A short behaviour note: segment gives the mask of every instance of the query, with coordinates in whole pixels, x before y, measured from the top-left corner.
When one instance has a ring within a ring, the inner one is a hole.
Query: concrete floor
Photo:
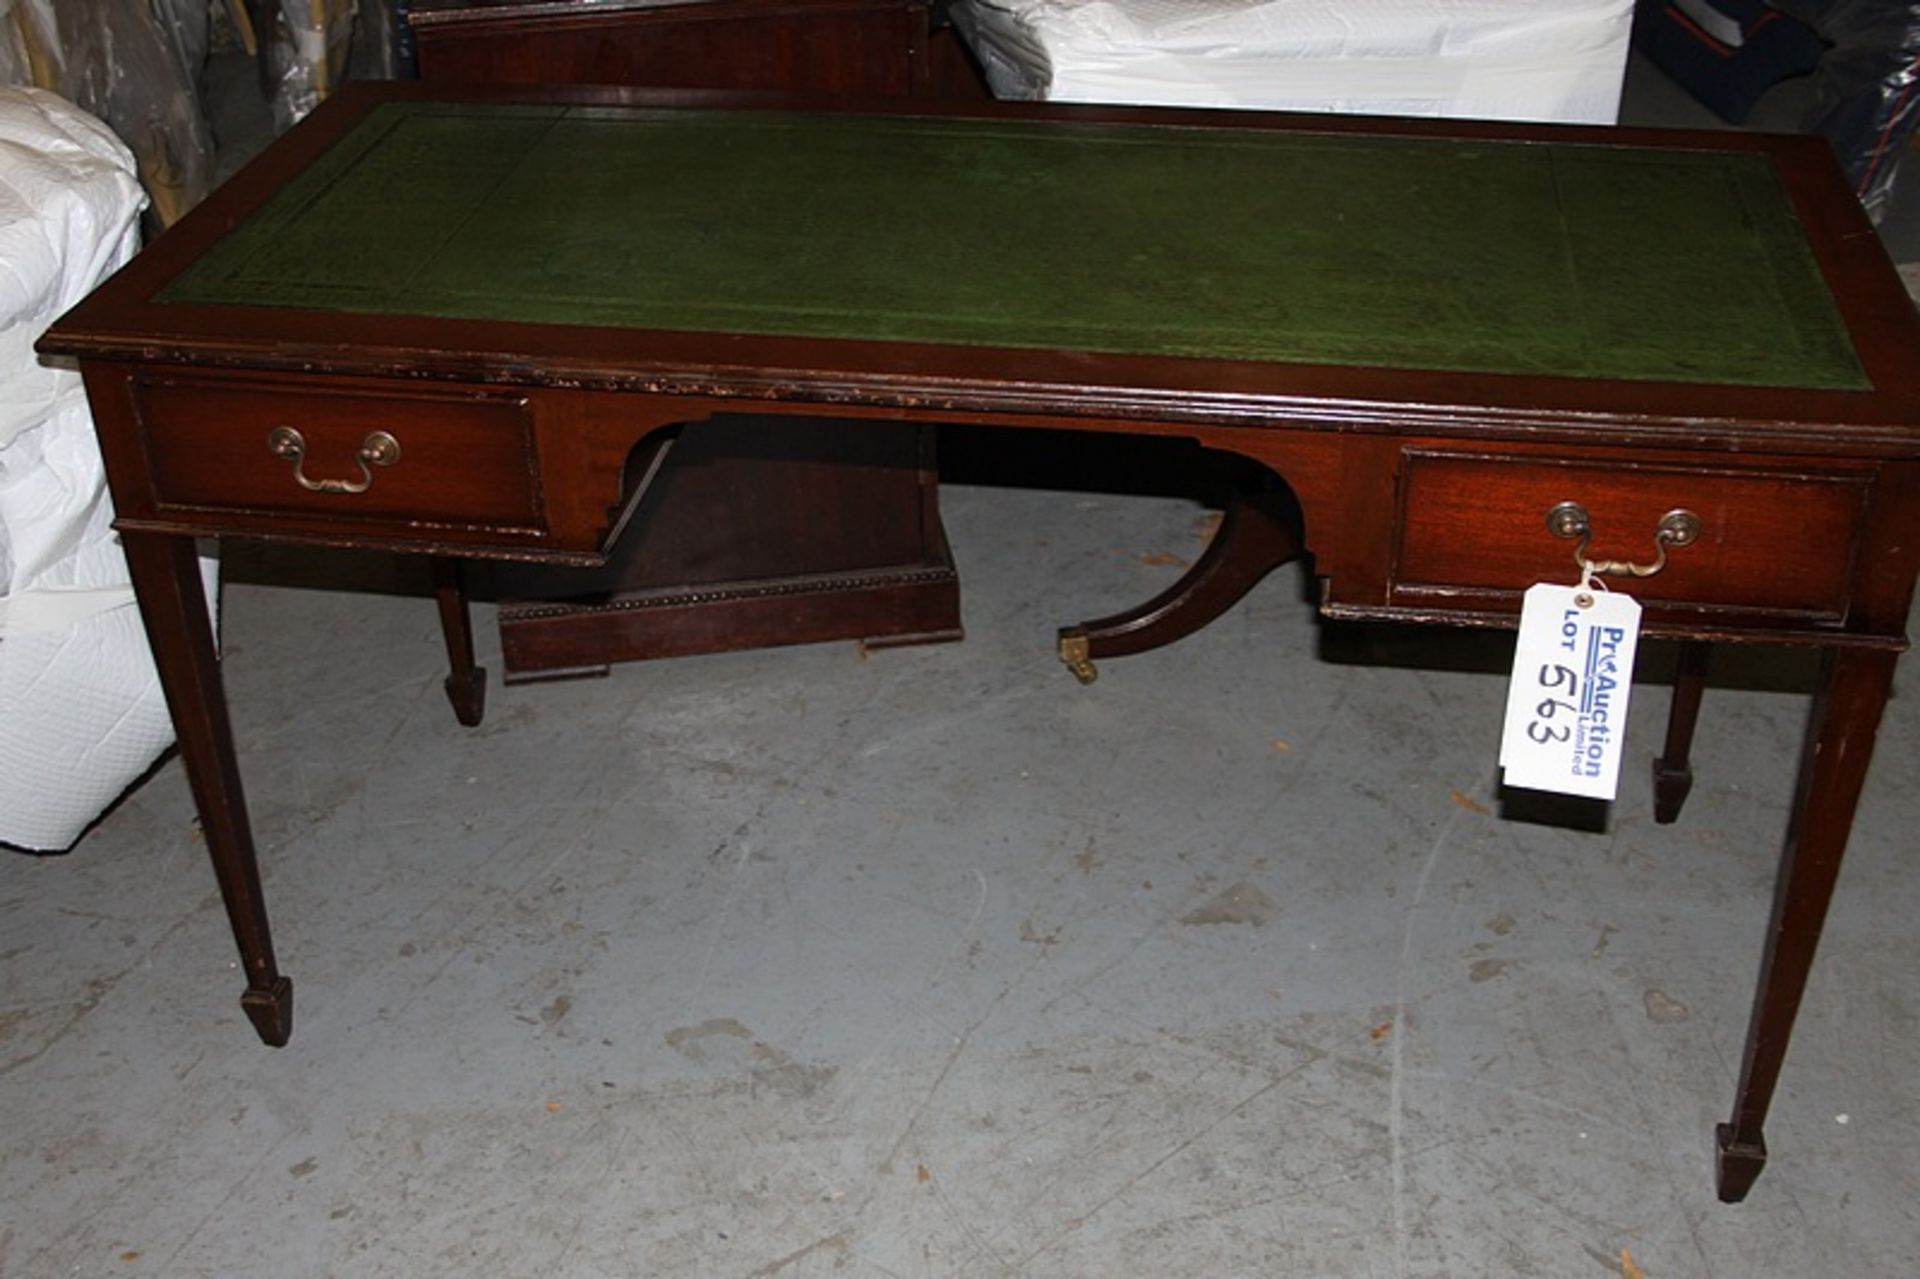
[[[1812,671],[1803,655],[1721,650],[1696,752],[1699,785],[1679,826],[1654,826],[1643,764],[1658,743],[1671,651],[1644,649],[1623,795],[1597,829],[1516,819],[1492,789],[1506,636],[1322,624],[1287,569],[1205,634],[1074,684],[1051,657],[1051,629],[1156,591],[1204,544],[1206,511],[1182,497],[949,485],[944,503],[966,587],[966,643],[866,655],[845,644],[634,665],[605,680],[500,689],[480,729],[459,729],[439,693],[442,653],[425,584],[389,560],[242,549],[227,566],[226,673],[282,957],[297,984],[296,1036],[284,1051],[260,1048],[235,1006],[241,982],[179,764],[167,763],[65,857],[0,856],[0,1276],[816,1276],[1622,1276],[1624,1249],[1648,1278],[1920,1274],[1920,1028],[1916,665],[1904,666],[1768,1134],[1774,1162],[1743,1206],[1714,1200],[1709,1135],[1730,1100]]]

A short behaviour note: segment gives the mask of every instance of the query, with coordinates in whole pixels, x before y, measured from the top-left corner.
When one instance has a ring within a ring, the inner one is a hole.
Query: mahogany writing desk
[[[274,958],[192,538],[228,535],[594,566],[679,425],[738,409],[787,415],[797,433],[822,416],[1185,437],[1242,460],[1258,474],[1189,578],[1155,602],[1066,632],[1062,654],[1077,668],[1191,631],[1304,544],[1331,615],[1508,626],[1526,585],[1571,579],[1580,552],[1643,600],[1650,635],[1819,646],[1824,654],[1733,1115],[1718,1135],[1721,1196],[1740,1199],[1766,1161],[1762,1130],[1899,653],[1920,556],[1920,322],[1820,142],[1760,137],[984,105],[779,113],[760,101],[670,94],[452,93],[391,85],[342,94],[52,329],[42,349],[79,357],[94,407],[124,541],[248,982],[242,1005],[267,1043],[288,1038],[292,988]],[[1697,662],[1682,677],[1665,761],[1664,818],[1677,810],[1698,686]],[[474,678],[462,597],[442,589],[457,703]]]

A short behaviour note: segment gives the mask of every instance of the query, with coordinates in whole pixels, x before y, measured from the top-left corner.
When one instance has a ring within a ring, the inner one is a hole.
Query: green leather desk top
[[[385,104],[160,293],[162,301],[466,319],[1819,389],[1868,387],[1844,327],[1767,158],[1749,154],[1208,128],[426,102]]]

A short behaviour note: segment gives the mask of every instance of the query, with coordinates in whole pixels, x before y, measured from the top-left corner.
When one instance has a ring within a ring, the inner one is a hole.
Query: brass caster
[[[1090,640],[1086,633],[1077,629],[1062,630],[1059,636],[1057,650],[1060,659],[1079,682],[1084,685],[1092,684],[1098,677],[1098,670],[1090,656]]]

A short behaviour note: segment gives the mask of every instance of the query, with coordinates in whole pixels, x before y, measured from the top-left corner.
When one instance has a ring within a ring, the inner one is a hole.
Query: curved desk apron
[[[1741,1198],[1766,1160],[1762,1130],[1903,639],[1920,553],[1920,324],[1868,225],[1818,141],[1742,136],[1047,107],[871,105],[826,113],[768,111],[765,99],[537,91],[453,98],[414,85],[344,92],[54,328],[42,348],[82,360],[129,558],[249,983],[242,1004],[269,1044],[290,1034],[291,987],[275,961],[191,539],[227,535],[594,567],[676,426],[730,411],[999,426],[1180,437],[1247,460],[1265,480],[1235,535],[1170,601],[1067,633],[1070,659],[1124,652],[1141,626],[1171,639],[1303,538],[1333,616],[1509,627],[1526,585],[1568,579],[1573,561],[1546,517],[1568,501],[1585,508],[1594,559],[1647,560],[1668,512],[1695,512],[1699,536],[1633,588],[1654,636],[1819,646],[1824,655],[1732,1120],[1719,1131],[1720,1194]],[[1682,770],[1692,709],[1675,716]]]

